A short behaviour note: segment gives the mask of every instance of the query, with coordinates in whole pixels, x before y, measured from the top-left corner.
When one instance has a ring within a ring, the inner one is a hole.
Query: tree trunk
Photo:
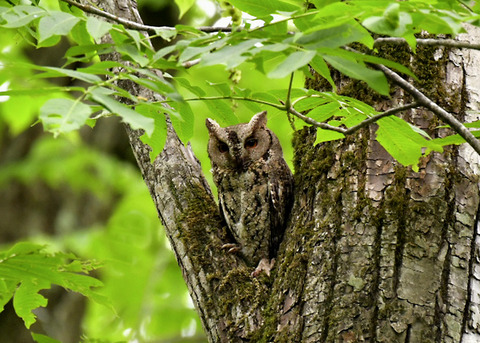
[[[170,125],[165,148],[152,165],[149,159],[150,148],[139,140],[139,132],[128,129],[131,144],[176,256],[210,342],[462,342],[473,342],[480,330],[479,315],[479,255],[477,247],[477,215],[479,208],[478,157],[469,146],[451,147],[441,154],[436,153],[423,157],[418,173],[400,165],[375,141],[375,126],[370,127],[340,141],[314,146],[316,130],[306,127],[294,134],[295,196],[293,210],[272,275],[251,278],[251,271],[240,258],[221,249],[226,235],[217,207],[197,160],[190,149],[181,143]],[[434,101],[459,117],[469,119],[478,102],[477,77],[473,71],[478,61],[478,52],[430,48],[420,49],[413,56],[406,47],[388,46],[381,51],[385,55],[393,55],[404,63],[408,62],[420,80],[416,85]],[[357,82],[339,80],[339,91],[371,103],[380,110],[410,101],[401,90],[395,89],[390,99],[376,97]],[[434,136],[434,129],[441,124],[430,112],[415,109],[402,115]],[[127,1],[104,0],[100,6],[116,15],[132,20],[139,20],[134,4]],[[157,96],[146,90],[123,83],[133,95],[151,98]],[[308,87],[322,88],[322,81],[310,82]]]

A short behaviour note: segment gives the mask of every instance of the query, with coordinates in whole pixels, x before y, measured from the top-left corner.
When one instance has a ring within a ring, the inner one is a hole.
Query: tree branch
[[[160,31],[176,31],[175,27],[161,26],[154,26],[146,25],[133,21],[122,18],[93,6],[88,4],[82,4],[77,2],[73,0],[61,0],[63,1],[82,10],[82,11],[100,16],[111,20],[123,25],[127,28],[135,30],[145,31],[151,33],[156,34]],[[208,26],[196,28],[199,30],[206,33],[219,32],[221,31],[226,32],[231,32],[233,28],[229,27],[206,27]]]
[[[345,135],[350,134],[379,120],[385,117],[389,116],[394,115],[403,111],[414,108],[418,107],[421,105],[417,102],[413,102],[413,103],[402,106],[395,108],[390,109],[384,112],[380,113],[365,120],[356,125],[351,127],[346,130],[345,131]]]
[[[211,97],[201,97],[185,99],[183,101],[198,101],[221,100],[230,100],[249,101],[273,107],[279,110],[284,110],[307,123],[320,128],[335,131],[347,135],[351,134],[362,128],[367,126],[377,121],[382,118],[393,115],[403,111],[421,106],[420,102],[415,102],[395,108],[393,108],[368,118],[356,125],[346,129],[319,122],[299,112],[291,105],[287,107],[288,102],[284,105],[282,100],[280,105],[263,100],[244,97],[230,96],[213,96]],[[173,102],[173,100],[164,100],[159,103],[164,103]]]
[[[389,79],[413,96],[418,104],[430,110],[438,116],[443,121],[452,127],[454,131],[458,133],[465,141],[469,143],[476,152],[480,155],[480,141],[474,137],[474,135],[459,121],[451,114],[431,100],[415,87],[390,69],[382,65],[376,65],[376,68],[384,72],[384,73]]]
[[[458,48],[465,48],[477,50],[480,50],[480,44],[474,44],[462,41],[457,41],[453,39],[435,39],[430,38],[426,39],[417,39],[416,41],[417,45],[432,46],[440,46]],[[377,38],[374,42],[374,46],[378,46],[380,45],[392,43],[397,44],[405,44],[408,42],[404,38],[396,37],[385,37],[381,38]]]
[[[301,119],[307,123],[320,128],[330,130],[341,133],[345,135],[352,134],[360,129],[369,125],[377,121],[382,118],[393,115],[406,110],[421,106],[419,102],[415,102],[410,104],[409,104],[388,110],[366,119],[358,124],[347,129],[330,125],[325,123],[318,122],[311,118],[297,111],[293,107],[289,107],[288,112]]]

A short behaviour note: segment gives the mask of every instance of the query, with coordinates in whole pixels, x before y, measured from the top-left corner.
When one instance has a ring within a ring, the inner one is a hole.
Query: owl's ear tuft
[[[254,129],[264,128],[266,127],[267,119],[267,111],[263,111],[263,112],[258,113],[253,116],[249,123],[249,126]]]
[[[213,119],[207,118],[206,121],[206,126],[210,134],[214,134],[215,133],[221,128],[219,124],[214,120]]]

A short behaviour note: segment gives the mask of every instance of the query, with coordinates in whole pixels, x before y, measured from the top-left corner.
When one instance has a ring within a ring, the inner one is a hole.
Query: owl
[[[263,269],[268,275],[273,264],[285,227],[292,201],[293,189],[293,176],[283,157],[282,148],[276,135],[266,127],[268,113],[264,111],[253,116],[250,122],[227,127],[222,127],[212,119],[206,119],[206,125],[209,132],[208,153],[211,161],[213,178],[218,190],[219,203],[220,211],[236,243],[236,249],[230,249],[240,252],[247,264],[253,267],[257,266],[253,274],[258,275]]]

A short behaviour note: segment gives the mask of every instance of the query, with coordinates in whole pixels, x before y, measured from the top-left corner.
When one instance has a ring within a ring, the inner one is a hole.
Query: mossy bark
[[[423,158],[419,172],[397,164],[375,140],[375,127],[371,126],[344,140],[314,146],[316,131],[309,127],[295,133],[295,198],[291,217],[271,276],[250,277],[251,271],[240,258],[221,249],[223,243],[227,243],[225,228],[198,162],[189,148],[184,146],[170,127],[165,149],[152,165],[149,159],[149,147],[139,141],[139,132],[128,130],[133,149],[174,251],[210,342],[460,342],[463,333],[474,333],[480,327],[474,313],[479,313],[476,298],[471,296],[476,285],[473,275],[477,265],[477,214],[480,201],[477,171],[468,148],[447,148],[443,154],[435,153]],[[447,51],[433,49],[419,50],[415,56],[405,47],[386,47],[382,50],[410,64],[421,80],[428,79],[429,84],[417,84],[433,99],[461,118],[471,106],[466,75],[467,58]],[[381,110],[410,101],[401,90],[392,88],[392,98],[384,98],[371,93],[363,84],[338,77],[339,91],[369,102]],[[104,0],[100,6],[119,16],[140,21],[133,2],[123,0],[121,7],[115,0]],[[403,114],[408,120],[433,134],[438,122],[429,112],[418,110]],[[125,82],[125,86],[133,95],[154,99],[156,95]],[[323,81],[309,82],[309,87],[322,89]]]

